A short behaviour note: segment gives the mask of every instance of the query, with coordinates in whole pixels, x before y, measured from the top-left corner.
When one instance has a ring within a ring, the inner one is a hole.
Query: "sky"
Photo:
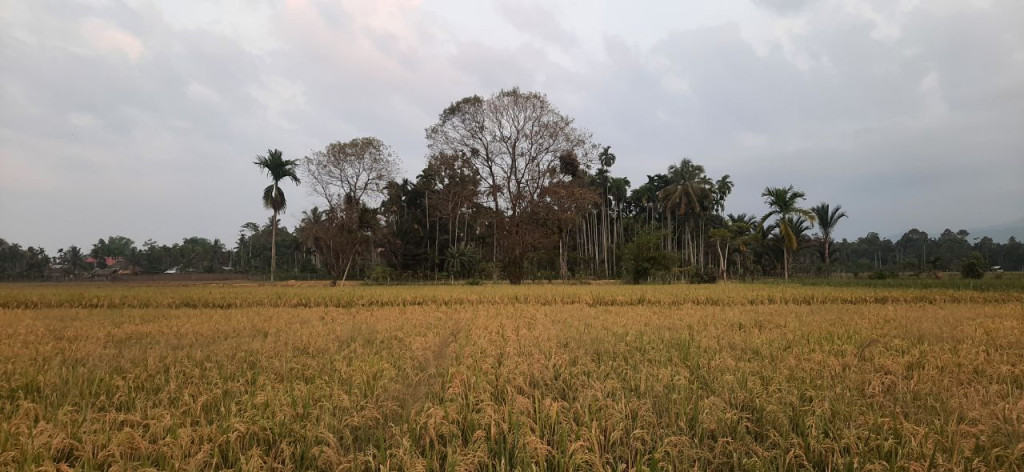
[[[0,0],[0,238],[53,251],[74,244],[86,247],[112,234],[170,244],[192,235],[222,239],[231,247],[243,222],[268,220],[260,200],[267,179],[251,162],[270,148],[282,149],[286,158],[298,159],[335,141],[375,135],[395,149],[410,179],[426,164],[425,130],[448,104],[473,93],[485,96],[511,86],[545,93],[553,104],[619,156],[612,173],[627,176],[635,187],[685,157],[704,165],[712,178],[728,173],[735,183],[726,211],[764,214],[763,188],[793,185],[807,194],[806,204],[840,203],[850,216],[837,227],[837,237],[855,238],[871,231],[893,236],[915,226],[929,232],[1003,224],[1024,217],[1024,6],[1020,0],[719,0],[712,1],[510,0],[30,0]],[[294,227],[303,211],[319,203],[306,189],[285,184],[289,205],[282,224]]]

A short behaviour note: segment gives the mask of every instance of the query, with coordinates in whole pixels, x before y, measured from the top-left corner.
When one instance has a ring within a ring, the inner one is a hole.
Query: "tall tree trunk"
[[[616,212],[613,217],[612,232],[613,236],[612,241],[612,271],[613,277],[617,277],[618,272],[617,263],[617,247],[619,240],[619,236],[621,217],[617,204],[616,206]]]
[[[439,220],[435,225],[435,245],[434,249],[435,271],[435,280],[437,279],[439,266],[439,239],[440,217]]]
[[[346,265],[345,268],[342,279],[342,284],[344,284],[347,279],[347,276],[349,272],[350,267],[355,255],[355,251],[353,251],[353,252],[350,256]]]
[[[726,280],[726,257],[723,253],[720,240],[716,240],[716,246],[719,257],[719,276],[723,281]],[[726,254],[728,251],[728,244],[726,247]]]
[[[596,276],[600,268],[600,242],[597,212],[594,212],[591,226],[593,242],[594,258],[594,274]]]
[[[560,277],[563,281],[568,279],[568,271],[563,240],[564,242],[564,232],[559,237],[559,263]]]
[[[277,222],[278,212],[276,209],[273,211],[272,224],[272,254],[271,263],[270,280],[272,283],[275,279],[276,261],[276,238]]]
[[[461,211],[461,207],[455,212],[454,227],[454,232],[452,235],[452,221],[449,217],[449,231],[451,235],[449,247],[452,248],[457,248],[458,244],[459,219]]]
[[[722,272],[723,274],[723,280],[728,280],[728,268],[729,254],[730,244],[728,241],[725,246],[725,251],[724,255]]]
[[[606,184],[605,192],[602,203],[602,225],[601,232],[603,247],[604,271],[606,279],[609,275],[608,244],[609,240],[608,233],[609,229],[608,224],[607,188]]]
[[[430,233],[429,228],[430,230],[429,197],[429,189],[424,192],[425,206],[425,228],[424,237],[426,244],[426,250],[428,258],[430,254],[430,243],[429,239]],[[432,268],[436,268],[436,260],[431,262]]]
[[[498,246],[498,240],[499,232],[498,228],[499,212],[500,207],[497,194],[496,192],[492,190],[492,199],[494,211],[493,238],[493,249],[492,258],[493,262],[497,262]]]
[[[826,278],[830,278],[831,274],[829,248],[830,250],[830,242],[828,237],[825,237],[824,244],[825,267],[826,273]]]
[[[783,243],[784,255],[783,263],[784,269],[784,279],[788,281],[788,264],[789,260],[788,251],[788,247],[786,247],[785,243]]]

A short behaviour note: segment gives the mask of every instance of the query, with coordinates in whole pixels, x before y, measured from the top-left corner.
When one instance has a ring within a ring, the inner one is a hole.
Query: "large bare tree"
[[[596,148],[591,142],[591,134],[575,127],[572,119],[559,112],[542,93],[526,92],[514,88],[501,91],[486,99],[476,96],[464,98],[452,104],[441,114],[437,123],[426,129],[428,147],[432,153],[466,154],[474,165],[485,187],[484,192],[495,210],[510,215],[516,215],[537,198],[545,187],[563,177],[559,172],[559,157],[567,153],[574,153],[586,167],[594,161]]]
[[[453,103],[441,113],[438,122],[426,129],[428,147],[432,154],[462,154],[468,157],[483,186],[481,194],[493,209],[496,217],[492,223],[495,241],[494,257],[502,259],[506,274],[513,283],[520,282],[525,257],[537,235],[536,231],[528,231],[527,227],[535,224],[527,214],[550,184],[568,179],[559,169],[566,156],[572,156],[584,167],[590,167],[595,160],[597,148],[592,142],[590,133],[575,127],[573,119],[563,114],[552,105],[545,95],[535,92],[526,92],[514,88],[500,91],[487,98],[473,95]]]
[[[373,208],[383,199],[387,184],[395,178],[398,172],[399,163],[394,151],[379,139],[372,137],[362,137],[343,143],[339,142],[331,143],[323,150],[314,152],[301,161],[303,176],[312,192],[323,199],[328,207],[315,222],[312,218],[306,231],[319,237],[313,248],[325,262],[325,266],[335,279],[346,279],[353,261],[360,253],[367,257],[371,264],[376,261],[374,242],[379,225],[377,213]]]
[[[376,205],[383,198],[387,182],[393,180],[398,173],[399,161],[393,150],[380,139],[373,137],[361,137],[344,143],[340,142],[331,143],[325,149],[313,152],[302,161],[303,173],[313,193],[324,199],[329,207],[333,208],[341,205],[347,195],[360,204]]]

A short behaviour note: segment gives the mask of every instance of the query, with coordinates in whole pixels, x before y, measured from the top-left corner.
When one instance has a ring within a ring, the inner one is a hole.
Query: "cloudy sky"
[[[73,243],[86,246],[113,233],[170,244],[193,234],[234,242],[241,224],[268,218],[259,201],[266,179],[250,162],[268,148],[281,148],[288,158],[299,158],[330,143],[372,134],[396,148],[407,176],[414,176],[425,162],[424,130],[450,102],[471,94],[485,95],[513,86],[540,91],[619,156],[614,171],[638,184],[685,156],[705,165],[712,176],[730,173],[737,184],[726,211],[763,213],[760,191],[767,185],[793,185],[807,192],[809,205],[824,201],[842,204],[852,217],[840,225],[839,236],[854,237],[873,230],[887,236],[915,226],[927,230],[994,225],[1024,217],[1024,2],[1017,0],[718,0],[711,1],[457,0],[177,0],[0,0],[0,238],[53,251]],[[283,222],[290,226],[316,201],[303,189],[285,187],[291,204]]]

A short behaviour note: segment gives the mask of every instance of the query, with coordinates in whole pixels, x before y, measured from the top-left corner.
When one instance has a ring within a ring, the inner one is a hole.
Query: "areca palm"
[[[263,193],[263,201],[264,207],[273,211],[272,222],[272,251],[270,280],[274,281],[276,266],[276,234],[278,219],[278,214],[284,211],[287,205],[286,197],[279,184],[283,179],[291,179],[297,186],[300,182],[297,172],[298,160],[285,160],[281,151],[277,149],[268,150],[267,156],[258,156],[254,164],[267,173],[272,180],[271,184],[266,187]]]
[[[610,146],[605,146],[599,154],[598,158],[600,166],[596,174],[597,182],[601,188],[602,193],[601,214],[601,252],[603,256],[605,275],[609,276],[609,259],[608,255],[610,234],[609,221],[609,210],[608,206],[610,179],[610,173],[609,169],[615,162],[617,158],[615,154],[610,151]]]
[[[810,211],[800,207],[799,203],[806,198],[805,193],[796,189],[791,185],[787,187],[765,187],[762,196],[769,208],[769,212],[763,216],[760,222],[761,227],[770,219],[775,217],[783,251],[783,258],[784,278],[788,280],[790,252],[798,248],[799,240],[792,223],[797,216],[803,217],[813,223],[815,215]]]
[[[712,198],[712,207],[713,211],[720,214],[725,209],[725,201],[726,199],[733,189],[734,183],[731,179],[730,175],[726,174],[714,183],[714,186]]]
[[[815,215],[820,232],[822,237],[824,249],[823,256],[827,276],[831,276],[830,259],[830,247],[832,240],[832,234],[839,220],[848,216],[842,209],[841,205],[837,205],[832,209],[828,203],[823,202],[818,205],[811,208],[811,212]]]

